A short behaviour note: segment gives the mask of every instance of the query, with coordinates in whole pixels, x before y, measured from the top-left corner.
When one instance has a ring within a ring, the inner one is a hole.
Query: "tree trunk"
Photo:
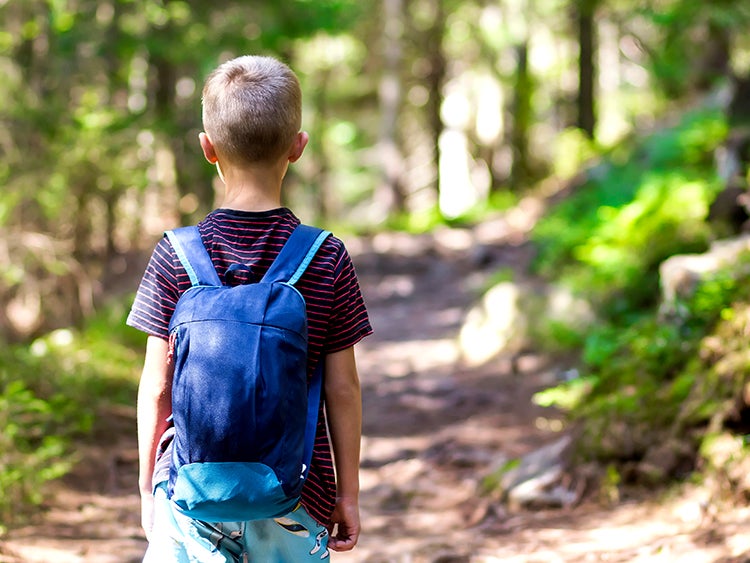
[[[315,110],[311,139],[311,148],[314,152],[315,172],[313,182],[317,192],[314,206],[316,210],[316,220],[325,222],[330,217],[337,214],[331,210],[330,179],[331,166],[329,157],[324,140],[328,112],[327,101],[329,92],[328,85],[330,79],[331,69],[320,70],[313,93]]]
[[[438,169],[440,154],[439,143],[441,135],[445,128],[441,114],[441,107],[443,99],[443,88],[445,81],[447,69],[447,63],[443,47],[443,38],[445,34],[446,18],[443,0],[435,0],[435,17],[433,25],[427,32],[426,52],[429,63],[429,73],[426,81],[429,94],[426,107],[428,125],[433,147],[433,160],[436,171]],[[436,197],[439,198],[439,179],[436,178],[435,185]]]
[[[402,183],[403,167],[403,157],[398,136],[398,121],[401,109],[403,93],[403,86],[401,77],[403,24],[404,18],[404,0],[383,0],[383,11],[384,25],[382,41],[383,47],[383,69],[378,90],[381,119],[379,142],[379,155],[381,163],[381,182],[376,190],[375,197],[377,207],[387,216],[396,211],[403,211],[405,207],[405,197]]]
[[[707,90],[713,87],[717,79],[725,78],[731,74],[730,62],[731,58],[731,37],[729,28],[710,21],[707,30],[708,39],[701,49],[701,54],[696,65],[696,75],[695,85],[702,90]]]
[[[594,62],[596,54],[595,33],[595,24],[596,0],[580,0],[577,5],[576,14],[579,48],[579,85],[577,99],[577,125],[590,138],[594,138],[596,122],[595,109],[595,66]]]
[[[192,222],[194,213],[205,213],[214,206],[214,194],[211,183],[202,181],[203,177],[198,167],[202,162],[196,150],[192,149],[189,143],[197,143],[197,140],[187,137],[187,125],[180,118],[176,97],[176,84],[178,73],[173,63],[166,58],[156,55],[151,57],[156,73],[156,82],[153,93],[156,120],[164,125],[166,141],[174,160],[175,186],[180,197],[195,196],[198,202],[198,209],[179,209],[180,219],[183,223]]]
[[[514,92],[511,110],[512,116],[512,127],[510,137],[513,156],[510,174],[510,189],[514,191],[520,190],[527,186],[532,175],[529,152],[529,131],[531,126],[532,116],[531,98],[533,93],[533,89],[528,62],[528,40],[515,47],[517,61]]]

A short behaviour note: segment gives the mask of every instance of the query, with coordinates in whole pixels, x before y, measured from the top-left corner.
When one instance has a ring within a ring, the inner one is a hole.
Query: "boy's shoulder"
[[[294,229],[303,223],[290,209],[284,207],[266,211],[246,211],[223,208],[219,208],[212,211],[201,221],[197,225],[204,239],[211,239],[217,234],[230,240],[241,238],[246,241],[271,238],[277,242],[281,242],[289,237]],[[339,255],[347,252],[345,243],[333,233],[325,241],[320,250],[323,254],[332,253]],[[305,223],[311,226],[320,227],[311,223]]]

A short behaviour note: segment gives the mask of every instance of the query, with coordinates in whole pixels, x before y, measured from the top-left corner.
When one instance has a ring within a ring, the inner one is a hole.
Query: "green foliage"
[[[560,319],[543,319],[538,323],[536,334],[532,335],[536,341],[544,343],[543,347],[554,353],[560,353],[580,350],[585,341],[584,328],[577,326],[571,326],[570,323]]]
[[[714,313],[713,317],[717,319],[713,330],[702,339],[699,350],[686,367],[681,375],[681,381],[676,381],[674,387],[679,386],[679,394],[683,398],[677,424],[681,429],[709,423],[709,432],[726,424],[738,423],[736,405],[743,404],[746,391],[745,387],[750,381],[750,358],[747,353],[747,336],[750,323],[750,297],[748,287],[749,276],[745,273],[732,290],[727,290],[717,304],[717,311],[723,305],[720,313]],[[731,300],[731,307],[725,304]],[[734,293],[735,299],[729,298]]]
[[[585,168],[587,163],[597,158],[599,151],[592,140],[579,128],[569,128],[559,133],[555,140],[555,155],[553,161],[553,173],[558,177],[566,180],[573,177],[583,169]]]
[[[733,414],[732,408],[750,374],[750,363],[745,352],[748,318],[749,279],[744,259],[699,284],[689,299],[683,299],[680,318],[665,318],[654,312],[644,312],[628,325],[606,325],[595,327],[586,341],[582,356],[582,370],[584,376],[538,393],[534,399],[538,404],[567,410],[580,427],[579,454],[584,457],[618,463],[640,458],[666,435],[715,419],[728,420]]]
[[[689,177],[681,171],[659,173],[643,178],[632,202],[617,208],[602,205],[598,210],[600,223],[590,237],[574,250],[574,257],[583,265],[581,281],[604,299],[616,293],[628,302],[612,304],[617,307],[631,307],[649,303],[657,287],[658,265],[666,258],[676,253],[700,251],[706,248],[709,232],[703,221],[708,209],[708,205],[713,186]]]
[[[705,221],[709,206],[719,188],[711,164],[713,151],[727,133],[723,116],[717,112],[699,112],[689,115],[677,126],[654,135],[625,153],[620,149],[588,172],[588,181],[540,221],[532,235],[539,249],[534,268],[543,275],[556,277],[575,291],[583,292],[611,317],[652,305],[658,292],[658,265],[666,258],[677,253],[700,251],[706,248],[710,233]]]
[[[140,0],[117,0],[112,2],[31,0],[27,2],[0,2],[0,75],[0,95],[6,101],[0,109],[0,181],[4,187],[0,203],[0,223],[6,235],[0,243],[0,304],[16,299],[22,311],[0,325],[0,338],[27,339],[60,326],[77,324],[92,311],[87,288],[97,285],[99,273],[117,253],[129,251],[143,243],[144,227],[172,222],[178,213],[183,221],[197,219],[214,205],[214,169],[206,164],[197,142],[202,80],[217,64],[232,56],[248,53],[274,55],[298,67],[304,83],[307,71],[316,77],[305,84],[305,106],[345,101],[372,93],[375,80],[362,80],[362,66],[368,53],[362,38],[350,30],[360,24],[369,2],[295,0],[280,4],[264,3]],[[338,158],[336,183],[358,188],[356,195],[345,194],[346,206],[355,198],[362,202],[373,179],[363,179],[359,160]],[[341,126],[342,121],[320,127],[321,138],[330,136],[337,153],[372,145],[370,141]],[[316,38],[328,34],[350,39],[318,49],[308,49]],[[318,101],[319,78],[324,71],[334,78],[331,88]],[[317,171],[312,164],[306,171],[304,190],[312,192]],[[307,65],[302,55],[312,50],[329,66]]]
[[[545,407],[554,407],[565,410],[572,410],[580,404],[583,398],[587,396],[591,389],[593,378],[581,378],[579,377],[550,388],[537,392],[533,397],[533,402],[538,405]]]
[[[695,290],[688,300],[681,305],[688,311],[687,323],[705,326],[712,324],[721,318],[730,319],[733,313],[731,307],[734,301],[738,299],[744,300],[750,297],[746,283],[747,275],[743,272],[748,270],[748,256],[740,256],[736,263],[719,271],[712,277],[703,281]]]
[[[123,328],[125,307],[123,302],[104,310],[82,332],[61,329],[36,340],[29,346],[5,347],[0,354],[0,521],[8,527],[28,515],[28,507],[40,504],[46,491],[44,484],[65,474],[76,462],[73,440],[80,439],[95,429],[109,406],[115,404],[134,405],[137,368],[144,341],[133,329]]]
[[[697,343],[697,334],[691,336],[673,325],[661,322],[658,318],[651,316],[643,316],[640,320],[627,327],[618,329],[610,327],[604,331],[608,334],[606,343],[603,347],[604,338],[592,338],[587,341],[583,358],[588,372],[594,375],[596,381],[587,400],[617,393],[623,389],[629,389],[628,395],[632,397],[639,395],[646,397],[679,372],[686,360],[694,354]],[[589,403],[584,409],[596,409],[597,405]]]
[[[67,422],[61,413],[67,410],[64,397],[58,394],[47,400],[41,399],[20,380],[10,378],[6,365],[0,371],[0,447],[0,514],[0,522],[7,524],[15,520],[26,504],[40,504],[43,499],[41,485],[64,474],[70,468],[71,460],[62,457],[66,452],[67,440],[60,432],[59,425]],[[0,524],[0,534],[4,531]]]
[[[384,226],[389,229],[408,232],[416,234],[429,232],[441,226],[453,226],[458,227],[476,224],[500,212],[506,211],[518,202],[518,196],[507,190],[500,190],[455,218],[446,218],[441,212],[439,206],[435,205],[418,210],[390,215]]]
[[[723,78],[723,65],[728,63],[726,50],[731,36],[741,33],[750,21],[750,6],[743,0],[724,0],[708,3],[685,0],[671,0],[666,2],[648,2],[639,6],[638,12],[654,25],[657,33],[650,37],[642,37],[643,48],[648,52],[650,70],[656,82],[668,97],[677,98],[693,87],[706,87],[717,80]],[[699,52],[695,47],[698,43],[702,48]]]
[[[493,287],[501,283],[514,281],[515,275],[513,268],[508,267],[504,267],[494,271],[483,284],[483,287],[479,293],[483,294],[490,290]]]
[[[445,224],[445,220],[440,212],[440,208],[436,205],[417,212],[400,213],[391,215],[386,222],[386,228],[388,229],[407,232],[415,234],[429,232],[440,226]]]
[[[685,445],[697,447],[696,434],[688,429],[717,417],[726,419],[748,373],[746,355],[732,355],[735,347],[746,345],[741,331],[747,320],[737,321],[738,305],[750,299],[748,268],[744,258],[702,281],[675,305],[680,314],[668,316],[658,313],[659,265],[673,254],[704,251],[713,235],[706,220],[708,208],[720,187],[713,170],[713,152],[728,130],[723,116],[711,110],[690,113],[674,127],[659,132],[625,150],[621,148],[588,172],[588,180],[540,221],[532,236],[541,248],[535,265],[537,271],[569,286],[575,293],[586,297],[595,307],[599,321],[588,329],[581,348],[581,376],[535,395],[535,403],[565,409],[580,428],[579,455],[616,465],[636,461],[674,432],[685,432]]]
[[[519,195],[508,189],[499,189],[492,192],[486,199],[481,201],[470,209],[456,218],[448,222],[450,223],[477,223],[495,214],[508,211],[518,204],[519,200]]]

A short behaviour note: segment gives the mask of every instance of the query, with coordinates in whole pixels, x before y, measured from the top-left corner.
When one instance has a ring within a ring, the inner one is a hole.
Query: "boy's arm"
[[[329,540],[329,547],[335,551],[349,551],[356,545],[360,532],[359,505],[359,473],[362,409],[361,393],[353,346],[341,351],[330,354],[325,358],[325,386],[326,408],[336,471],[337,493],[336,505],[331,522],[339,527]]]
[[[155,462],[156,450],[161,436],[168,426],[167,419],[171,413],[171,398],[172,370],[168,360],[168,341],[155,336],[149,336],[147,341],[145,359],[138,390],[137,410],[139,460],[139,485],[142,502],[142,525],[148,537],[151,530],[153,503],[153,487],[152,478]]]

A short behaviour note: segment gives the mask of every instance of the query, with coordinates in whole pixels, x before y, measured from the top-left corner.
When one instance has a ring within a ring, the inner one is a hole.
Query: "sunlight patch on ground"
[[[25,542],[8,542],[13,554],[19,558],[18,562],[29,563],[133,563],[141,560],[144,549],[144,543],[134,539],[111,540],[107,538],[92,540],[88,539],[84,542],[77,538],[73,539],[61,539],[54,541],[60,546],[54,547],[49,545],[49,540],[46,540],[47,545],[40,545],[36,539],[31,539]],[[40,536],[39,541],[46,541]],[[1,554],[0,561],[5,561]],[[11,563],[16,560],[10,559]]]
[[[495,548],[483,549],[472,557],[472,563],[565,563],[592,561],[643,563],[649,562],[714,563],[729,552],[735,555],[747,553],[750,548],[750,508],[732,508],[734,520],[722,522],[721,514],[715,515],[716,521],[706,517],[700,506],[701,493],[687,490],[678,498],[645,504],[627,503],[605,512],[598,511],[572,521],[531,527],[513,533],[514,541],[511,546],[499,538]],[[717,533],[717,523],[725,534]]]
[[[3,543],[25,563],[130,563],[142,560],[145,544],[140,526],[140,499],[137,493],[122,489],[113,475],[102,472],[90,477],[106,484],[110,494],[81,491],[63,484],[48,492],[50,508],[46,509],[44,523],[32,522],[13,531],[13,539]],[[125,471],[125,465],[117,466],[117,460],[123,460],[122,455],[112,459],[111,471]],[[3,556],[0,552],[0,562],[5,563]]]
[[[47,563],[53,561],[57,563],[80,563],[84,561],[83,557],[62,549],[57,549],[45,547],[33,546],[14,546],[14,551],[25,561],[32,563]]]
[[[455,340],[451,338],[427,340],[411,340],[396,342],[381,343],[370,352],[364,344],[358,352],[358,361],[364,374],[371,370],[366,366],[370,364],[384,375],[390,378],[400,378],[418,373],[422,375],[429,375],[432,371],[455,365],[459,358],[460,354],[458,346]]]
[[[367,294],[380,299],[405,298],[413,294],[416,288],[413,276],[392,274],[392,275],[383,276],[381,280],[370,288]]]

